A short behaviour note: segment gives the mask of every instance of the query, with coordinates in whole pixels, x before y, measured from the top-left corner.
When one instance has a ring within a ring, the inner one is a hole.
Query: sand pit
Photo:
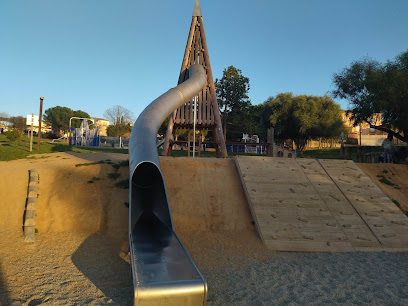
[[[86,153],[78,154],[57,153],[38,156],[34,159],[0,162],[0,305],[84,305],[132,305],[132,285],[130,267],[124,252],[127,240],[127,214],[128,190],[115,187],[113,181],[106,176],[114,171],[112,165],[104,164],[76,167],[75,164],[110,159],[114,164],[126,159],[127,155]],[[326,303],[362,303],[403,305],[408,303],[408,283],[406,276],[408,269],[408,256],[404,253],[364,253],[330,254],[280,253],[268,251],[263,245],[254,228],[233,161],[229,160],[203,159],[196,161],[184,158],[164,158],[162,164],[177,234],[209,283],[208,305],[252,305]],[[36,221],[37,234],[35,244],[24,244],[22,234],[22,223],[28,179],[28,170],[32,168],[37,168],[40,176],[40,186]],[[122,178],[127,178],[128,167],[122,167],[118,170]],[[100,178],[92,183],[87,183],[95,177]]]

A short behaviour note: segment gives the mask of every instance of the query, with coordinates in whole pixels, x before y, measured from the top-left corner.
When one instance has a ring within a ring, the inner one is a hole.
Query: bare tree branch
[[[117,105],[113,107],[108,109],[104,112],[104,116],[110,121],[111,125],[120,126],[135,122],[134,121],[134,114],[129,110],[119,105]]]

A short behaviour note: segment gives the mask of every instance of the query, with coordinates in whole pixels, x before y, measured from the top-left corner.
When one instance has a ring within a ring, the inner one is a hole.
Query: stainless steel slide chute
[[[175,233],[165,185],[160,166],[156,143],[157,132],[161,124],[174,110],[189,101],[201,91],[205,84],[205,73],[202,66],[197,64],[190,67],[190,76],[188,80],[171,89],[148,105],[136,121],[131,133],[129,145],[130,169],[129,235],[134,292],[134,305],[206,305],[207,287],[206,281],[197,268]]]

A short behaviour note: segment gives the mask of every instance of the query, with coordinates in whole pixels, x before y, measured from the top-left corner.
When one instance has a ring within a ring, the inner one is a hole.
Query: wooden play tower
[[[200,133],[198,139],[198,146],[200,149],[202,142],[201,131],[204,129],[212,129],[215,140],[213,143],[216,149],[217,157],[227,157],[226,145],[224,140],[221,121],[214,84],[210,62],[207,44],[204,30],[203,21],[199,0],[196,0],[189,34],[178,83],[179,84],[188,79],[188,71],[191,65],[199,63],[204,67],[206,74],[206,84],[203,89],[196,98],[186,103],[181,107],[175,110],[170,117],[164,143],[164,147],[162,155],[169,156],[171,152],[172,147],[175,143],[175,133],[178,128],[184,128],[189,130],[188,135],[188,150],[190,147],[190,130],[192,130],[195,122],[195,129]],[[194,110],[194,105],[195,101],[197,106],[196,113]],[[197,115],[194,119],[194,113]]]

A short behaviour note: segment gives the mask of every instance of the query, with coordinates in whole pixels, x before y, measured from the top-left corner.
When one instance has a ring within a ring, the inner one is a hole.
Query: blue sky
[[[6,112],[12,116],[39,112],[39,96],[45,96],[44,109],[58,105],[88,112],[91,116],[102,117],[105,110],[118,104],[130,109],[136,116],[155,98],[176,85],[185,47],[195,0],[128,0],[71,0],[67,1],[43,0],[0,0],[0,112]],[[221,78],[223,69],[232,65],[242,70],[243,75],[249,77],[251,88],[249,94],[252,104],[263,103],[268,97],[283,92],[298,94],[323,95],[333,90],[332,75],[356,60],[367,56],[382,62],[392,58],[408,49],[408,0],[344,0],[340,1],[320,0],[289,0],[284,1],[264,0],[200,0],[214,78]],[[348,103],[338,101],[344,109]]]

